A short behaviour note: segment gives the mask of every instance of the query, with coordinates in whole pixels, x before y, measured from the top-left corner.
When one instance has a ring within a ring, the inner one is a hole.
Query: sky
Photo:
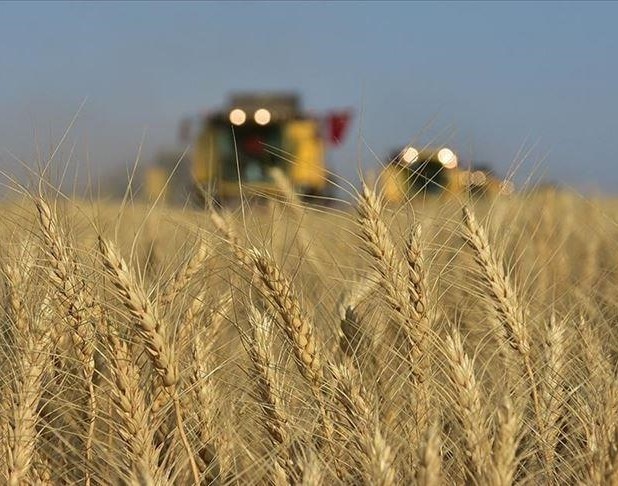
[[[133,165],[141,145],[140,164],[149,164],[160,150],[179,148],[178,129],[181,119],[224,105],[229,93],[239,91],[297,91],[306,108],[317,114],[352,107],[355,116],[345,143],[328,154],[331,169],[348,179],[354,179],[360,167],[368,169],[386,161],[390,152],[408,143],[447,145],[457,150],[461,160],[487,163],[502,177],[515,170],[515,180],[554,181],[584,191],[616,192],[618,182],[618,3],[472,3],[362,2],[182,3],[178,2],[94,3],[0,3],[0,168],[7,173],[20,169],[16,157],[32,166],[49,155],[76,113],[80,111],[57,156],[59,164],[68,160],[83,173],[103,174]]]

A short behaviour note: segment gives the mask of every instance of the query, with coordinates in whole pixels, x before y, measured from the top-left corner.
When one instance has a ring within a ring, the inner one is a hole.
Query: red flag
[[[328,115],[327,119],[328,133],[328,141],[333,145],[338,145],[343,142],[352,116],[351,111],[345,111],[343,112],[334,112]]]

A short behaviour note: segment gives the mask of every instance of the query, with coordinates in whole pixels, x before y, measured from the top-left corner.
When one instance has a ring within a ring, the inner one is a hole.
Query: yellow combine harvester
[[[458,157],[454,151],[446,147],[417,149],[413,146],[408,146],[392,155],[390,163],[385,167],[380,176],[380,181],[384,196],[388,202],[397,203],[402,203],[416,196],[438,195],[442,196],[468,194],[473,195],[484,195],[511,194],[514,190],[513,184],[509,181],[501,181],[494,176],[490,170],[485,167],[461,169]]]
[[[329,135],[325,135],[324,122],[333,120],[318,118],[302,111],[298,96],[291,94],[247,94],[232,96],[227,107],[209,114],[198,121],[191,159],[193,177],[200,191],[204,191],[220,201],[235,200],[240,196],[240,181],[244,195],[277,196],[280,192],[270,173],[272,168],[279,168],[285,173],[298,193],[308,198],[325,196],[329,193],[325,156]]]

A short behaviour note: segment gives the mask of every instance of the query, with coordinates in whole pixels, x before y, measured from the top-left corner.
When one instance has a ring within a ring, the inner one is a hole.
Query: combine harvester
[[[241,196],[267,198],[285,196],[281,181],[273,170],[284,175],[296,194],[306,201],[324,204],[332,201],[332,186],[328,181],[327,155],[329,148],[340,144],[344,139],[351,117],[350,111],[336,111],[321,115],[311,114],[303,110],[298,95],[288,93],[248,94],[231,95],[225,107],[183,121],[181,125],[181,141],[193,148],[188,155],[191,171],[192,193],[200,204],[207,198],[224,205],[239,203]],[[379,176],[380,187],[387,202],[400,205],[414,197],[511,194],[514,190],[511,182],[498,180],[487,167],[461,168],[457,154],[447,147],[417,149],[410,145],[392,154],[389,163]],[[146,172],[146,187],[149,199],[165,196],[169,171],[155,165]]]
[[[241,195],[246,196],[275,197],[281,195],[282,189],[272,176],[272,168],[280,168],[301,198],[310,201],[326,201],[331,194],[331,188],[328,183],[327,153],[328,147],[342,143],[350,118],[349,112],[335,112],[322,116],[311,115],[303,110],[298,95],[285,93],[263,94],[250,94],[231,95],[227,106],[196,119],[184,122],[184,141],[193,144],[190,158],[195,194],[201,200],[205,195],[223,204],[237,202]]]
[[[464,168],[460,166],[459,159],[456,153],[447,147],[417,149],[411,145],[406,147],[392,154],[389,162],[380,175],[379,181],[386,201],[396,204],[400,204],[415,197],[427,197],[433,195],[443,197],[462,195],[478,196],[493,195],[511,195],[514,191],[514,187],[511,181],[502,181],[494,176],[491,170],[484,166]]]

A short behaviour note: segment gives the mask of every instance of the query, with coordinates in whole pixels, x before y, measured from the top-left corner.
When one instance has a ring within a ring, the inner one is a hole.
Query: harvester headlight
[[[419,153],[418,152],[415,148],[410,146],[405,149],[403,153],[402,158],[403,162],[407,164],[411,164],[417,161]]]
[[[245,112],[241,109],[236,108],[238,109],[234,109],[230,112],[229,119],[232,124],[239,126],[245,123],[247,116]]]
[[[438,160],[445,168],[450,169],[457,167],[458,162],[457,157],[452,150],[446,148],[442,148],[437,155]]]
[[[264,125],[268,124],[271,120],[271,114],[269,110],[262,108],[256,111],[254,115],[254,119],[256,123],[260,125]]]

